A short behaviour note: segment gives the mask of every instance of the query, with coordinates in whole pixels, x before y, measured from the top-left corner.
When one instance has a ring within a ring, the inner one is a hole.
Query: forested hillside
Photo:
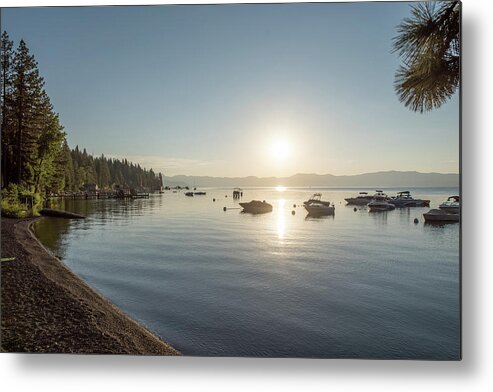
[[[21,199],[29,197],[39,204],[46,195],[63,191],[78,191],[84,184],[95,183],[102,188],[109,188],[118,185],[155,188],[161,186],[159,176],[151,170],[147,170],[126,160],[108,159],[104,156],[96,157],[87,154],[86,150],[80,151],[78,147],[71,150],[67,143],[65,132],[44,88],[44,81],[39,72],[37,63],[24,41],[20,41],[16,50],[7,33],[3,32],[1,39],[2,43],[1,62],[1,108],[2,112],[1,131],[1,165],[2,213],[10,211],[15,215],[16,205]]]
[[[108,188],[112,188],[116,185],[121,185],[131,187],[144,187],[153,189],[161,187],[161,181],[158,174],[154,173],[153,169],[148,170],[143,168],[139,165],[125,160],[109,159],[102,155],[98,158],[88,154],[85,149],[81,152],[77,145],[74,150],[70,150],[66,142],[62,146],[64,165],[63,179],[64,185],[63,190],[68,191],[77,191],[85,184],[95,183],[102,189]]]

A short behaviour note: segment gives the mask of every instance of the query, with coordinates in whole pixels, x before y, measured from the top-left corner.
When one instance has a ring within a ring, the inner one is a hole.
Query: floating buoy
[[[223,211],[227,211],[227,207],[223,207]]]
[[[217,199],[213,198],[213,202],[217,201],[215,200]]]
[[[419,222],[418,218],[415,218],[414,221],[415,224],[418,224]]]
[[[356,206],[354,209],[354,212],[358,211],[357,210]]]
[[[225,195],[226,199],[228,196],[229,195]]]
[[[296,204],[293,204],[293,208],[296,208]]]
[[[291,214],[294,215],[295,215],[295,210],[292,210]]]

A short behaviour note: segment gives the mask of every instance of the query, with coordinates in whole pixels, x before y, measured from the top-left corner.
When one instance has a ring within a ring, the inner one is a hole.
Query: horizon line
[[[189,177],[193,178],[198,177],[225,178],[235,179],[236,178],[255,178],[259,179],[282,178],[289,178],[300,175],[330,176],[337,177],[348,177],[364,175],[373,174],[396,173],[406,173],[427,174],[450,175],[461,175],[460,171],[459,173],[450,172],[445,173],[437,172],[421,172],[414,170],[382,170],[380,171],[359,173],[357,174],[336,174],[326,173],[322,174],[316,173],[305,173],[301,172],[290,175],[284,176],[261,176],[261,177],[253,175],[235,176],[222,176],[200,175],[189,175],[185,174],[167,175],[163,174],[163,177],[169,177],[167,178],[178,177]]]

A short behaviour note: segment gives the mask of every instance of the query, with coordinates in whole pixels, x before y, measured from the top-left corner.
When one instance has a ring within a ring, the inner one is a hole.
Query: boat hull
[[[369,198],[346,198],[345,201],[346,201],[348,205],[366,205],[373,199]]]
[[[455,223],[460,221],[460,215],[458,214],[450,214],[445,212],[441,210],[434,209],[427,212],[429,213],[424,213],[423,216],[425,220],[425,222],[430,223]]]
[[[271,204],[265,203],[254,203],[251,202],[247,203],[239,203],[239,205],[243,208],[242,212],[254,214],[260,214],[272,212],[273,208]]]
[[[412,199],[414,200],[390,200],[389,203],[393,204],[396,208],[415,207],[429,207],[430,203],[430,200]]]
[[[394,210],[395,208],[396,207],[392,204],[388,203],[369,203],[368,206],[370,212],[377,212]]]
[[[305,208],[310,215],[317,216],[330,215],[334,215],[335,211],[335,207],[333,206],[323,206],[305,205]]]

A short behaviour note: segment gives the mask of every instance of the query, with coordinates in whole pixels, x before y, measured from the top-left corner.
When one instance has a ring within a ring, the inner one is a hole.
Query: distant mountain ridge
[[[192,176],[178,175],[169,177],[167,176],[163,177],[164,185],[173,186],[218,187],[269,187],[281,185],[289,187],[362,187],[362,188],[373,187],[458,187],[460,179],[459,174],[453,173],[422,173],[414,171],[383,171],[354,175],[344,175],[338,176],[330,174],[299,173],[288,177],[258,177],[254,176],[242,177],[226,177]]]

